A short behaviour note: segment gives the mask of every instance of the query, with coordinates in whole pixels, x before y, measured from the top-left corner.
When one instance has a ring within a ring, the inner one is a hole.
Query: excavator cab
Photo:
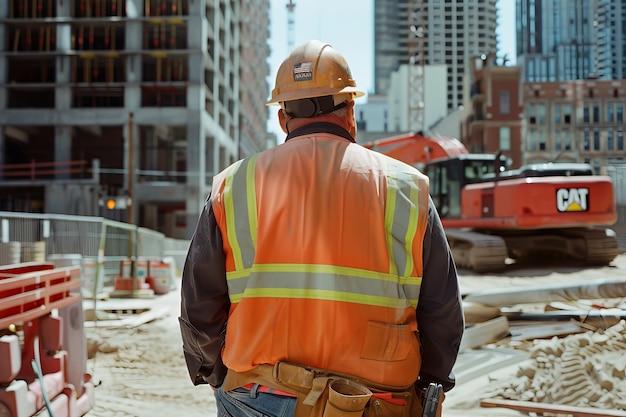
[[[442,218],[462,218],[461,199],[462,189],[468,184],[483,182],[502,172],[505,166],[505,160],[496,155],[488,154],[464,154],[449,158],[442,158],[430,161],[424,166],[424,173],[430,178],[430,190],[431,196]]]

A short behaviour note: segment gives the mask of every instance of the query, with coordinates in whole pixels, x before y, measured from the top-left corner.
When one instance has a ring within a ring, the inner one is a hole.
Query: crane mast
[[[295,3],[291,0],[286,4],[287,12],[287,45],[288,51],[292,51],[294,47],[294,32],[295,20],[294,15]]]
[[[409,0],[407,13],[408,19],[407,25],[408,27],[408,60],[407,71],[408,77],[407,118],[407,123],[409,131],[425,131],[425,126],[424,109],[425,105],[424,88],[425,52],[425,40],[427,36],[426,29],[426,6],[424,0]]]

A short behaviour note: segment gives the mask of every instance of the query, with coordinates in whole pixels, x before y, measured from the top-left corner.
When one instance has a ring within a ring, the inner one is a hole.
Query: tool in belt
[[[285,362],[279,362],[274,365],[259,365],[251,370],[244,372],[228,371],[222,389],[228,391],[253,383],[294,394],[297,398],[295,417],[411,417],[422,416],[423,410],[421,402],[413,386],[402,389],[383,385],[352,376]]]

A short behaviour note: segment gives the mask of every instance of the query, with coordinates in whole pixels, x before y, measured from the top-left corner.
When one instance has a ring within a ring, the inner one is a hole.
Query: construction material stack
[[[79,266],[56,268],[53,263],[39,262],[0,266],[0,416],[23,417],[44,414],[59,417],[72,417],[85,415],[94,405],[94,387],[90,375],[86,373],[86,343],[83,330],[82,301],[80,291],[80,278],[81,270]]]

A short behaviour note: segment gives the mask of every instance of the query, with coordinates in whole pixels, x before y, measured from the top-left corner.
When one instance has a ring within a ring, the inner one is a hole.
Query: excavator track
[[[480,273],[496,271],[501,270],[505,268],[508,255],[505,240],[498,236],[462,229],[445,229],[446,235],[455,262],[458,267],[471,270]]]
[[[616,258],[619,253],[617,235],[610,229],[597,227],[589,228],[555,229],[524,231],[495,231],[483,232],[474,230],[458,229],[446,229],[446,234],[453,256],[458,267],[471,270],[478,273],[496,272],[503,269],[512,261],[530,264],[540,261],[566,261],[576,265],[597,266],[607,265]]]
[[[567,262],[572,265],[598,266],[609,264],[618,254],[618,243],[616,233],[610,229],[598,227],[588,228],[553,229],[525,231],[506,231],[499,234],[505,241],[510,258],[523,263],[534,263],[541,261]]]

